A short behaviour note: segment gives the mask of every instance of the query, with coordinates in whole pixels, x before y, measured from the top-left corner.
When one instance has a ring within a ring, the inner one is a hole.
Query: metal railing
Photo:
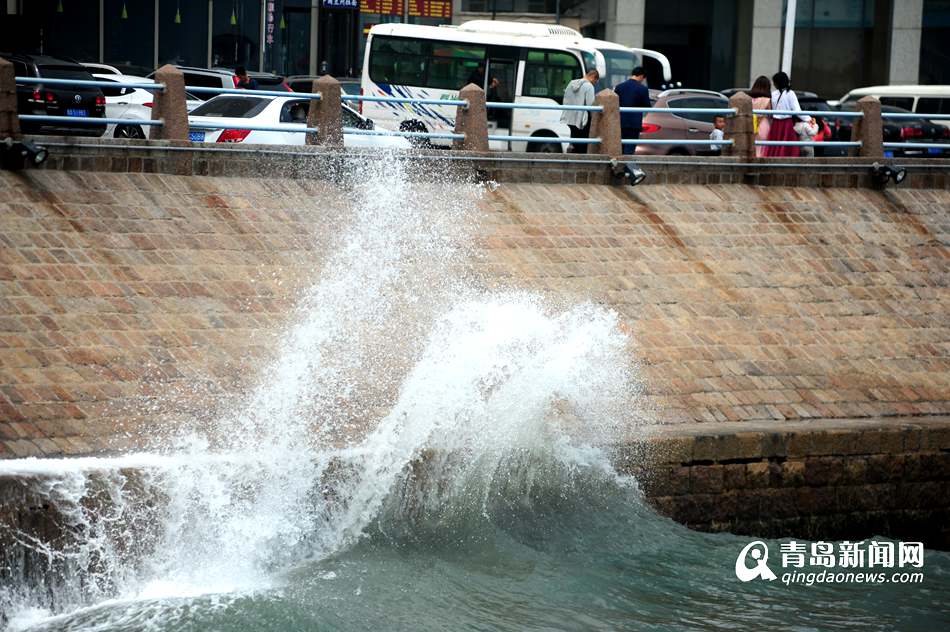
[[[123,82],[93,80],[15,77],[15,83],[27,85],[139,89],[162,93],[167,87],[161,83]],[[20,114],[19,119],[25,122],[67,123],[85,125],[136,125],[158,127],[164,124],[162,120],[84,116],[67,116]],[[371,102],[468,108],[469,102],[463,99],[439,99],[373,95],[355,95],[341,94],[342,102]],[[318,100],[323,97],[319,92],[309,93],[234,88],[189,86],[186,91],[197,94],[259,96]],[[604,106],[486,101],[485,109],[508,110],[604,112]],[[271,132],[318,133],[317,129],[295,124],[271,125],[215,124],[189,120],[190,128],[195,131],[225,129]],[[528,136],[513,134],[488,134],[488,141],[586,145],[602,144],[602,138],[572,138],[564,136]],[[372,130],[346,127],[343,133],[372,136],[387,136],[435,140],[464,140],[465,134],[448,132]],[[619,107],[620,113],[659,113],[734,116],[737,108]],[[759,116],[809,116],[838,119],[858,119],[865,115],[859,111],[783,110],[753,109],[752,113]],[[679,145],[721,147],[735,145],[733,139],[621,139],[621,145]],[[754,140],[756,146],[824,147],[831,148],[862,148],[862,141]],[[950,153],[950,142],[904,142],[883,142],[884,149],[938,149]],[[950,114],[881,112],[881,119],[898,121],[921,119],[950,120]]]

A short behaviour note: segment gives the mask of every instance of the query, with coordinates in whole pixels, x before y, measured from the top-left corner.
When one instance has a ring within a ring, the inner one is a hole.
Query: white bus
[[[663,54],[582,37],[577,31],[563,26],[499,21],[475,20],[456,27],[400,24],[380,24],[372,27],[367,40],[360,88],[364,95],[456,100],[460,88],[473,82],[486,90],[488,101],[549,104],[561,103],[565,87],[570,80],[583,76],[587,70],[597,68],[602,78],[599,89],[612,86],[629,77],[629,71],[641,63],[641,54],[657,58],[663,67],[665,79],[670,80],[670,65]],[[570,134],[568,127],[560,122],[561,110],[489,109],[489,134],[534,137],[561,137],[565,142],[490,141],[491,149],[521,151],[554,152],[566,151]],[[446,132],[454,129],[455,107],[387,103],[362,101],[362,112],[383,129],[411,131]],[[451,141],[433,140],[433,145],[448,145]]]

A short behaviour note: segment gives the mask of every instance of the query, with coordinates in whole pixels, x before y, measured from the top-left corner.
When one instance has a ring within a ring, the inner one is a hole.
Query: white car
[[[103,86],[102,90],[106,101],[106,118],[150,120],[154,95],[151,91],[144,89],[119,87],[111,88]],[[149,137],[151,126],[138,125],[133,121],[128,124],[109,124],[103,138],[113,138],[144,139]],[[152,79],[132,75],[110,74],[101,74],[97,73],[92,76],[98,80],[120,83],[140,83],[145,84],[154,83]],[[192,95],[186,94],[186,106],[189,112],[203,102]]]
[[[241,142],[251,144],[272,144],[305,145],[306,133],[292,131],[306,128],[310,100],[290,97],[259,96],[250,91],[245,95],[219,95],[198,106],[189,118],[189,139],[193,142]],[[365,147],[410,148],[411,144],[406,138],[385,133],[369,135],[346,132],[346,128],[361,130],[374,130],[374,123],[343,103],[341,110],[344,146],[348,148]],[[257,126],[275,128],[269,131],[239,129],[248,126]]]

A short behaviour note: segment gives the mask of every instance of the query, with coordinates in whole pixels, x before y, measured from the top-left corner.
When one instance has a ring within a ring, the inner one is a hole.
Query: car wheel
[[[551,142],[543,142],[541,143],[535,142],[528,144],[527,151],[531,153],[558,154],[562,153],[561,143]]]
[[[120,125],[115,128],[114,135],[115,138],[134,139],[145,140],[145,135],[141,127],[136,125]]]

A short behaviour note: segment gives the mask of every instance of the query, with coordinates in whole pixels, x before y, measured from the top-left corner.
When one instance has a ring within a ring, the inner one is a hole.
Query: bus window
[[[524,74],[522,94],[526,96],[549,98],[561,103],[564,90],[571,80],[583,76],[579,60],[571,54],[562,52],[535,50],[528,50]]]
[[[371,49],[369,74],[372,81],[376,83],[407,85],[452,90],[460,89],[485,61],[485,47],[481,45],[387,36],[374,36]]]
[[[602,77],[597,86],[598,90],[607,88],[611,89],[620,83],[630,78],[632,70],[641,63],[638,55],[628,51],[605,49],[599,49],[605,59],[607,72],[605,77]]]

